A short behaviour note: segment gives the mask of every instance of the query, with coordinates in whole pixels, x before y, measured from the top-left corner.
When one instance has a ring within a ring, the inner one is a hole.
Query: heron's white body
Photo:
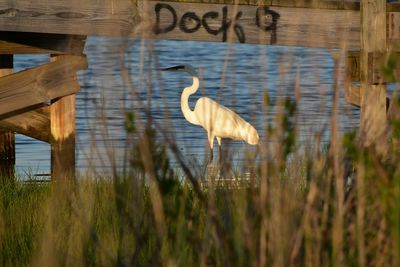
[[[183,70],[188,72],[192,75],[193,83],[190,87],[186,87],[183,91],[181,97],[181,109],[186,120],[193,124],[202,126],[207,131],[210,148],[213,149],[214,138],[216,137],[219,145],[221,145],[221,138],[228,138],[236,140],[242,140],[252,145],[255,145],[259,143],[259,136],[255,128],[243,119],[236,113],[222,105],[207,97],[202,97],[197,100],[194,110],[192,111],[189,106],[189,96],[195,93],[199,87],[199,79],[197,73],[189,66],[184,66]]]

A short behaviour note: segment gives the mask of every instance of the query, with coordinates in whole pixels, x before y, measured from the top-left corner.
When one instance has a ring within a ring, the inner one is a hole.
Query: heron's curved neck
[[[181,97],[181,109],[186,120],[193,124],[199,124],[199,122],[194,112],[190,109],[189,104],[189,96],[193,94],[198,90],[199,84],[199,78],[195,76],[193,76],[193,83],[190,87],[186,87],[183,91]]]

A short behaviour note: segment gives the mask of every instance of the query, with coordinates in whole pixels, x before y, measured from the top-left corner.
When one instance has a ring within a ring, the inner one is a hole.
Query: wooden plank
[[[273,0],[272,2],[272,6],[277,6],[296,7],[317,8],[339,9],[343,9],[343,1],[328,1],[308,0]]]
[[[343,4],[343,9],[350,10],[358,10],[359,12],[360,8],[360,1],[358,0],[345,0]]]
[[[345,98],[346,102],[354,106],[359,107],[361,106],[361,101],[360,86],[356,85],[349,84],[345,86]]]
[[[85,57],[77,56],[65,56],[54,62],[6,76],[0,79],[0,115],[38,104],[63,96],[69,95],[75,93],[79,90],[79,84],[76,77],[76,70],[87,68],[87,62]]]
[[[75,178],[75,104],[76,100],[74,94],[53,100],[50,109],[51,148],[51,172],[52,180],[61,181],[67,181]],[[57,62],[63,59],[63,56],[52,56],[51,61]]]
[[[95,35],[140,36],[148,31],[146,27],[149,17],[144,14],[142,8],[138,8],[135,3],[128,0],[112,1],[101,0],[75,1],[62,2],[53,0],[45,1],[33,1],[24,0],[0,3],[0,31],[15,31],[70,34]],[[358,34],[359,30],[359,23],[358,12],[351,11],[334,13],[325,11],[320,8],[336,8],[345,9],[344,1],[318,1],[318,5],[310,4],[316,1],[267,1],[266,4],[271,3],[270,9],[275,6],[280,17],[278,21],[278,34],[282,36],[277,44],[288,45],[302,45],[312,47],[341,47],[341,43],[348,35],[350,47],[359,48]],[[260,33],[268,38],[272,35],[259,30],[255,23],[255,11],[258,7],[259,1],[242,1],[248,6],[239,6],[238,11],[244,14],[233,25],[238,36],[243,29],[248,39],[247,43],[259,43]],[[221,28],[222,8],[226,6],[229,14],[236,9],[231,5],[236,1],[221,1],[220,5],[203,4],[203,9],[198,4],[188,3],[153,2],[153,6],[158,3],[172,5],[176,8],[178,4],[183,6],[179,9],[186,9],[199,15],[202,20],[202,15],[210,11],[219,13],[219,17],[214,19],[215,13],[209,13],[205,20],[210,22],[210,27],[217,27],[211,33]],[[197,33],[192,40],[187,33],[172,39],[188,40],[222,41],[221,36],[226,29],[222,29],[222,33],[212,38],[214,34],[208,34],[204,30],[202,38]],[[281,9],[284,5],[294,7],[309,7],[304,9]],[[136,3],[141,7],[147,5],[145,1],[140,0]],[[314,46],[310,40],[320,40]],[[154,20],[154,12],[149,12],[153,16],[149,20]],[[164,38],[173,37],[166,35],[158,36]],[[261,43],[275,43],[268,41],[261,41]],[[319,7],[312,11],[310,7]],[[321,18],[324,18],[324,23],[321,23]],[[345,3],[353,3],[346,0]],[[200,0],[194,2],[205,2]],[[222,23],[227,24],[228,20]],[[261,10],[261,14],[266,13]]]
[[[387,58],[387,54],[386,51],[384,52],[372,52],[368,53],[368,83],[371,84],[383,84],[387,82],[387,80],[385,76],[384,77],[383,69]]]
[[[278,7],[298,7],[302,8],[307,7],[307,8],[332,9],[340,9],[360,11],[360,0],[265,0],[261,1],[251,0],[239,0],[235,1],[231,0],[227,1],[199,0],[162,0],[161,2],[176,2],[183,3],[187,2],[192,3],[204,3],[217,4],[215,3],[224,4],[232,4],[236,3],[240,5],[262,5]],[[395,2],[393,3],[386,3],[387,12],[400,12],[400,2]]]
[[[258,44],[270,44],[309,47],[342,48],[345,44],[348,49],[359,49],[359,12],[346,10],[312,9],[302,8],[245,6],[196,4],[148,1],[139,3],[143,21],[141,29],[142,36],[148,38],[212,41],[253,43]],[[323,23],[320,22],[323,17]]]
[[[360,81],[360,52],[358,51],[350,51],[346,53],[345,65],[346,73],[346,79],[349,81]]]
[[[360,0],[265,0],[261,1],[251,0],[217,0],[219,1],[211,0],[161,0],[160,2],[188,3],[197,3],[220,4],[229,5],[233,4],[244,5],[249,5],[258,6],[263,5],[273,7],[292,7],[307,8],[330,9],[338,9],[355,10],[360,11]]]
[[[31,107],[6,114],[0,116],[0,128],[5,129],[9,131],[16,132],[28,136],[41,141],[49,143],[50,141],[50,123],[49,106],[46,104],[39,104]]]
[[[5,179],[9,179],[14,177],[15,165],[15,135],[12,131],[8,131],[0,128],[0,178]],[[13,71],[13,55],[0,55],[0,77],[10,75]]]
[[[382,153],[385,151],[385,146],[387,129],[386,114],[386,86],[383,84],[370,84],[371,79],[371,72],[370,57],[371,53],[382,52],[386,52],[386,30],[382,30],[386,28],[386,0],[370,0],[361,2],[361,52],[361,69],[360,73],[361,77],[361,107],[360,130],[360,136],[362,141],[365,146],[372,146]]]
[[[387,40],[388,50],[391,51],[395,51],[393,50],[399,51],[400,37],[400,13],[398,12],[387,12],[386,16],[387,24]]]
[[[141,9],[137,7],[143,5],[143,0],[134,1],[126,0],[89,0],[81,1],[75,0],[69,1],[45,0],[9,0],[11,1],[0,1],[0,31],[48,33],[82,35],[137,36],[137,30],[142,27],[139,24],[141,14]],[[215,3],[226,5],[237,4],[253,6],[265,5],[271,8],[276,7],[286,7],[326,9],[359,11],[360,7],[360,1],[356,0],[344,0],[336,1],[324,0],[320,1],[312,0],[266,0],[262,1],[250,0],[180,0],[175,3],[195,5],[202,3],[214,4],[208,8],[219,11],[221,9],[214,6]],[[400,3],[387,3],[387,10],[390,12],[400,12]],[[338,25],[342,24],[343,17],[339,16],[337,21]],[[170,1],[161,1],[158,3],[170,3]],[[326,20],[322,19],[319,23],[324,24]],[[291,18],[297,19],[297,15]],[[148,20],[144,17],[144,21]]]
[[[129,35],[136,24],[137,16],[137,9],[135,9],[134,1],[126,0],[87,0],[83,1],[79,0],[62,1],[54,0],[13,0],[9,1],[0,1],[0,31],[12,31],[29,32],[52,33],[84,35],[98,35],[125,36]]]
[[[15,135],[13,132],[5,131],[5,132],[0,130],[0,179],[3,180],[8,180],[13,179],[13,178],[15,174]]]
[[[388,97],[387,102],[387,106],[388,110],[387,111],[387,115],[389,120],[394,120],[392,119],[399,120],[400,118],[400,107],[399,103],[397,99],[389,99]]]
[[[387,3],[386,7],[386,11],[389,12],[400,12],[400,3],[396,2],[398,3]]]
[[[357,107],[361,106],[360,86],[351,84],[354,81],[360,81],[360,52],[358,51],[346,52],[345,65],[345,80],[344,84],[345,94],[345,99],[348,103]]]
[[[54,34],[35,33],[17,32],[0,32],[0,53],[3,54],[67,54],[82,55],[85,44],[85,36],[76,35]]]
[[[375,84],[391,82],[395,82],[400,80],[400,52],[369,52],[368,55],[368,63],[369,67],[368,74],[368,84]],[[349,81],[356,82],[360,81],[360,70],[361,66],[360,57],[360,52],[357,51],[347,52],[346,59],[346,77]]]

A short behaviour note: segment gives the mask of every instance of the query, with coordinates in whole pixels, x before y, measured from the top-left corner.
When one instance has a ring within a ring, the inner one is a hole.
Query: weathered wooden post
[[[59,181],[71,180],[75,178],[75,94],[70,95],[52,100],[50,108],[50,125],[51,135],[50,139],[51,147],[51,174],[52,180]],[[62,55],[51,56],[51,61],[55,61],[63,57]]]
[[[14,176],[15,158],[15,137],[14,132],[9,131],[0,129],[0,178],[10,178]],[[12,73],[13,69],[13,55],[0,55],[0,77],[5,76]]]
[[[360,135],[363,145],[375,147],[381,154],[385,152],[385,147],[387,129],[386,112],[386,86],[382,78],[375,75],[373,70],[376,69],[377,58],[385,55],[386,51],[386,0],[361,0],[361,50],[360,54],[361,104]]]

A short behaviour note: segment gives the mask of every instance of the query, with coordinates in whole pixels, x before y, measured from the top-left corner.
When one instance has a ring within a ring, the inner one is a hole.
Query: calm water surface
[[[101,169],[113,162],[121,165],[124,160],[124,152],[126,144],[126,134],[124,128],[124,115],[127,110],[136,111],[140,116],[150,106],[149,110],[155,121],[162,126],[163,131],[174,134],[179,148],[188,160],[201,162],[208,151],[206,135],[202,128],[189,124],[180,112],[180,94],[183,88],[191,83],[190,75],[182,73],[161,73],[156,69],[181,64],[190,64],[197,68],[203,80],[200,90],[190,100],[192,109],[199,95],[207,95],[232,109],[254,125],[263,136],[262,130],[267,120],[272,120],[275,110],[271,110],[266,116],[263,111],[263,97],[267,92],[273,100],[283,96],[295,99],[295,88],[296,76],[300,86],[300,113],[299,122],[301,139],[306,143],[318,132],[328,135],[333,93],[333,61],[329,50],[248,45],[229,45],[221,43],[165,41],[150,42],[109,38],[92,37],[88,39],[85,52],[89,62],[89,68],[79,73],[81,90],[77,95],[77,167],[82,172],[92,168]],[[48,173],[50,168],[50,145],[17,134],[17,169],[20,174]],[[359,112],[345,103],[343,89],[341,85],[340,114],[341,132],[358,127]],[[48,58],[43,56],[17,56],[15,65],[18,70],[48,62]],[[243,151],[250,147],[240,142],[227,142],[235,161],[239,164],[243,158]]]

